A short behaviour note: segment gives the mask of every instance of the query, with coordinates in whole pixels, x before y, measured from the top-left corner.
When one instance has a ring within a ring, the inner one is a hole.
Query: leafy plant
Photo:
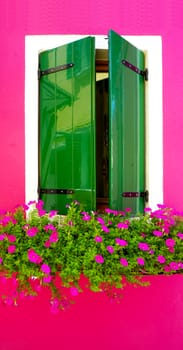
[[[51,291],[49,298],[52,312],[57,312],[59,308],[66,308],[71,300],[82,291],[80,278],[84,275],[86,287],[93,291],[105,291],[110,297],[115,296],[117,290],[121,291],[126,283],[148,285],[143,280],[143,275],[149,275],[183,273],[183,216],[174,210],[163,205],[158,205],[156,212],[147,207],[144,213],[134,218],[130,218],[130,209],[126,208],[123,212],[107,209],[102,213],[84,211],[79,203],[75,201],[70,205],[66,216],[59,216],[56,211],[45,212],[42,200],[18,207],[11,211],[0,214],[0,278],[6,288],[0,293],[4,304],[15,305],[23,298],[38,295],[43,288],[47,288]]]

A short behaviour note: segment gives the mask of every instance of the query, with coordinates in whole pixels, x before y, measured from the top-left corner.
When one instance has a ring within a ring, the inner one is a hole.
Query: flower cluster
[[[79,203],[75,202],[68,206],[67,215],[63,216],[58,215],[56,210],[46,213],[43,201],[29,203],[23,206],[17,207],[13,211],[0,214],[0,281],[8,282],[8,291],[1,291],[1,296],[4,303],[10,305],[16,305],[23,298],[37,295],[45,287],[51,290],[50,304],[52,312],[57,312],[59,308],[67,308],[70,299],[75,298],[81,290],[81,281],[83,277],[89,288],[94,291],[106,291],[110,296],[115,287],[122,291],[126,281],[133,284],[143,284],[143,275],[149,275],[183,273],[183,215],[163,205],[158,205],[158,209],[154,211],[146,207],[144,213],[134,217],[130,217],[130,208],[119,211],[108,209],[101,213],[83,211]],[[125,282],[122,280],[125,275]]]

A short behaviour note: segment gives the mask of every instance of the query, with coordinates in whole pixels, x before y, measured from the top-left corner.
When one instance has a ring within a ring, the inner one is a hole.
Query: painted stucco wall
[[[163,46],[163,109],[164,176],[164,199],[165,203],[182,210],[183,185],[182,187],[183,169],[182,155],[183,143],[182,131],[183,127],[182,109],[183,105],[183,50],[182,46],[183,28],[183,0],[97,0],[93,1],[77,0],[46,0],[2,0],[0,4],[0,65],[1,69],[0,78],[0,189],[0,208],[8,209],[19,203],[23,203],[25,198],[24,149],[24,45],[25,34],[107,34],[108,29],[111,28],[123,35],[161,35]],[[23,309],[6,309],[1,306],[0,317],[0,350],[47,349],[54,348],[68,350],[100,349],[125,350],[155,349],[181,350],[183,346],[183,330],[182,326],[183,304],[183,283],[181,276],[172,278],[154,278],[152,286],[144,290],[130,290],[120,307],[109,305],[101,296],[98,302],[89,295],[82,296],[82,301],[71,311],[66,314],[53,318],[45,309],[44,296],[32,306],[23,305]]]

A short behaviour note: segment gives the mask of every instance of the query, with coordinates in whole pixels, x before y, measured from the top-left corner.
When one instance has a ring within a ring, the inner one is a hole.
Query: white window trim
[[[140,49],[148,53],[146,55],[149,74],[149,79],[146,90],[147,97],[146,112],[147,110],[146,127],[146,174],[147,180],[146,187],[149,191],[149,201],[148,206],[155,210],[157,203],[163,203],[163,143],[162,92],[162,41],[160,36],[122,36],[127,40]],[[37,78],[38,62],[38,53],[42,50],[50,49],[79,39],[86,36],[76,35],[29,35],[25,37],[25,198],[27,203],[38,198],[37,190],[38,186],[38,82]],[[96,35],[96,48],[107,48],[108,42],[106,36]]]

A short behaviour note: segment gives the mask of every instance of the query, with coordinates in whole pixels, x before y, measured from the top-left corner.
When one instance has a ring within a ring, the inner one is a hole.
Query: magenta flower
[[[138,248],[143,251],[148,251],[149,249],[149,247],[147,243],[140,242],[138,245]]]
[[[174,247],[169,247],[168,249],[170,253],[174,253],[175,251]]]
[[[30,248],[28,251],[28,257],[29,261],[37,264],[41,263],[42,259],[34,250]]]
[[[168,266],[164,266],[164,271],[166,272],[170,272],[171,270],[170,266],[166,265]]]
[[[125,208],[125,212],[129,213],[133,210],[131,208]]]
[[[126,240],[118,238],[115,239],[116,244],[120,245],[121,246],[127,246],[128,244],[128,242]]]
[[[161,237],[163,235],[162,231],[156,230],[154,230],[153,233],[154,236]]]
[[[103,218],[99,217],[98,216],[97,220],[101,225],[105,224],[105,222]]]
[[[26,232],[28,236],[32,237],[36,235],[38,232],[39,231],[37,227],[30,227],[32,228],[28,228],[27,232]]]
[[[178,234],[177,232],[177,236],[182,240],[183,240],[183,233],[179,232]]]
[[[181,262],[179,262],[178,265],[180,269],[183,269],[183,263]]]
[[[92,218],[91,217],[90,215],[86,213],[85,215],[84,213],[84,217],[83,215],[82,220],[87,221],[88,221]]]
[[[149,252],[149,254],[154,254],[154,250],[150,249]]]
[[[49,230],[55,231],[53,230],[55,230],[55,226],[50,223],[46,225],[45,224],[44,228],[46,232]]]
[[[152,209],[148,207],[146,208],[144,208],[144,212],[146,212],[147,213],[152,211]]]
[[[8,253],[13,254],[15,252],[16,248],[16,246],[14,245],[10,245],[8,248]]]
[[[170,262],[170,264],[169,265],[171,270],[175,271],[179,269],[179,264],[176,262]]]
[[[160,264],[164,264],[166,261],[165,257],[161,255],[160,254],[157,258],[157,260]]]
[[[101,241],[102,243],[103,239],[101,236],[96,236],[94,239],[95,241],[100,243]]]
[[[74,226],[74,224],[71,219],[70,221],[69,219],[68,224],[70,226]]]
[[[4,233],[2,234],[0,234],[0,241],[4,240],[6,236]]]
[[[103,226],[101,227],[104,232],[106,233],[110,232],[109,228],[105,225],[101,225]]]
[[[106,248],[109,253],[112,254],[114,253],[114,249],[113,246],[107,246]]]
[[[0,264],[2,264],[3,260],[0,256]]]
[[[42,209],[40,209],[39,208],[38,213],[40,217],[45,215],[46,213],[46,211]]]
[[[104,263],[104,259],[102,255],[96,255],[95,257],[95,261],[100,264],[103,264]]]
[[[128,265],[128,263],[127,259],[123,258],[120,259],[120,264],[125,267],[129,266]]]
[[[44,204],[43,200],[38,200],[38,202],[36,204],[36,208],[38,209],[42,209],[42,208]]]
[[[16,236],[12,235],[8,235],[7,237],[9,242],[15,242],[16,240]]]
[[[167,247],[170,247],[168,248],[172,247],[173,248],[174,247],[176,243],[174,239],[169,238],[167,239],[166,239],[165,243]]]
[[[44,263],[41,265],[41,271],[47,274],[50,274],[51,271],[50,266]]]
[[[58,241],[59,237],[58,238],[58,233],[59,232],[55,231],[50,235],[49,240],[51,243],[56,243]]]
[[[50,247],[51,243],[50,240],[47,240],[44,244],[44,245],[46,248]]]
[[[124,223],[125,222],[121,222],[117,224],[117,227],[120,229],[128,229],[128,224]]]
[[[78,288],[76,287],[71,287],[70,290],[71,295],[73,296],[77,296],[79,293]]]
[[[49,216],[50,218],[56,216],[58,212],[57,210],[52,210],[49,212]]]
[[[142,232],[141,235],[144,239],[146,236],[146,234]]]
[[[137,263],[142,266],[145,264],[145,260],[141,257],[140,257],[138,258],[137,259]]]
[[[52,276],[50,275],[46,276],[43,277],[43,282],[46,283],[50,283],[52,279]]]

